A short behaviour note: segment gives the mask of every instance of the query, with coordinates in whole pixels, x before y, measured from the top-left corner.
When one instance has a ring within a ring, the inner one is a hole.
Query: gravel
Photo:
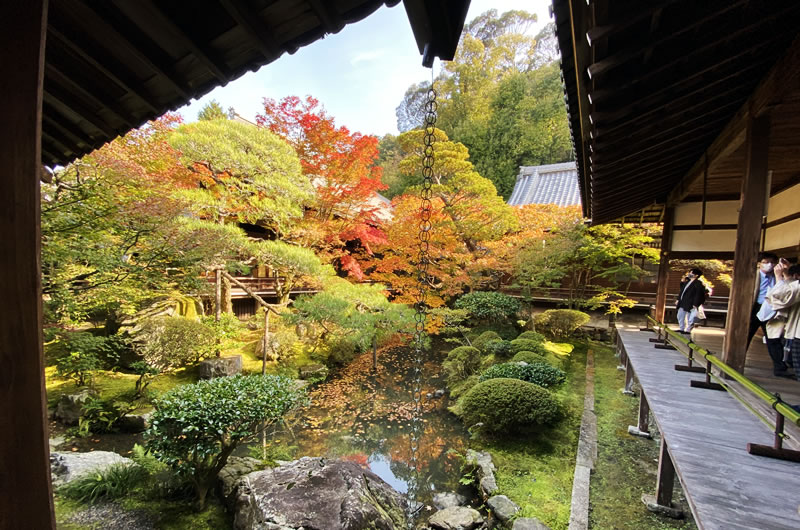
[[[128,511],[115,503],[103,503],[91,506],[72,515],[67,522],[89,529],[139,530],[155,530],[155,522],[151,516],[142,511]]]

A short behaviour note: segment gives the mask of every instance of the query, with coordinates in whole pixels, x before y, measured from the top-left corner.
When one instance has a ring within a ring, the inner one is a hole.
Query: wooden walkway
[[[746,529],[771,530],[797,530],[800,526],[800,464],[747,454],[746,443],[773,444],[773,434],[771,430],[732,396],[725,392],[690,387],[690,380],[703,380],[703,374],[675,371],[674,364],[686,364],[686,359],[680,352],[655,348],[649,341],[653,333],[620,329],[618,347],[623,349],[658,427],[699,528],[707,530],[742,530]]]

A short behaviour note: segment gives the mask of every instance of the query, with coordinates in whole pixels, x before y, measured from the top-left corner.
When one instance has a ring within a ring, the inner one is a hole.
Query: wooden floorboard
[[[636,379],[645,395],[661,435],[666,442],[678,476],[699,528],[707,530],[769,529],[780,530],[800,530],[800,463],[796,463],[751,455],[746,452],[747,443],[773,444],[773,431],[728,392],[710,390],[690,387],[690,380],[704,380],[704,374],[675,371],[674,364],[686,364],[686,357],[678,351],[657,349],[649,341],[653,333],[620,329],[619,338],[632,365]],[[754,359],[748,365],[748,377],[760,377],[759,383],[769,389],[773,379],[770,363],[757,358],[757,348],[752,348]],[[715,334],[698,338],[696,342],[714,352]],[[794,390],[790,385],[799,383],[787,380],[789,395]],[[775,386],[783,385],[785,381],[778,381]]]

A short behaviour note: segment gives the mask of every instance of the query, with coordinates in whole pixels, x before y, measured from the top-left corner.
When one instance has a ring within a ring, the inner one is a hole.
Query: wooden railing
[[[772,428],[770,423],[750,406],[743,402],[736,392],[732,392],[725,378],[734,380],[757,398],[763,401],[776,412],[774,430],[775,434],[773,446],[747,443],[747,451],[751,454],[800,462],[800,451],[783,448],[783,440],[787,435],[783,432],[786,420],[800,427],[800,413],[783,401],[778,394],[773,394],[728,365],[714,354],[660,322],[647,315],[647,330],[657,332],[657,338],[649,339],[659,347],[677,350],[686,357],[689,365],[675,365],[675,369],[680,371],[701,372],[705,374],[705,381],[694,380],[689,383],[692,387],[727,391]],[[705,369],[692,364],[700,356],[706,361]],[[719,375],[712,373],[712,365],[719,370]],[[679,345],[686,347],[689,353],[684,352]]]

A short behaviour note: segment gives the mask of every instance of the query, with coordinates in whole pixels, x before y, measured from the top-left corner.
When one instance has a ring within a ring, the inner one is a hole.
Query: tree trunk
[[[232,306],[231,283],[228,279],[227,276],[223,276],[222,281],[223,300],[222,301],[222,309],[225,313],[232,314],[233,312]]]
[[[196,497],[193,505],[196,512],[200,512],[204,511],[206,507],[207,497],[208,490],[210,489],[210,480],[201,480],[203,481],[195,480],[195,493]]]
[[[221,318],[222,308],[221,304],[222,298],[222,270],[218,267],[215,271],[215,321],[220,322]],[[220,338],[217,336],[216,343],[216,357],[221,357],[220,346]]]

